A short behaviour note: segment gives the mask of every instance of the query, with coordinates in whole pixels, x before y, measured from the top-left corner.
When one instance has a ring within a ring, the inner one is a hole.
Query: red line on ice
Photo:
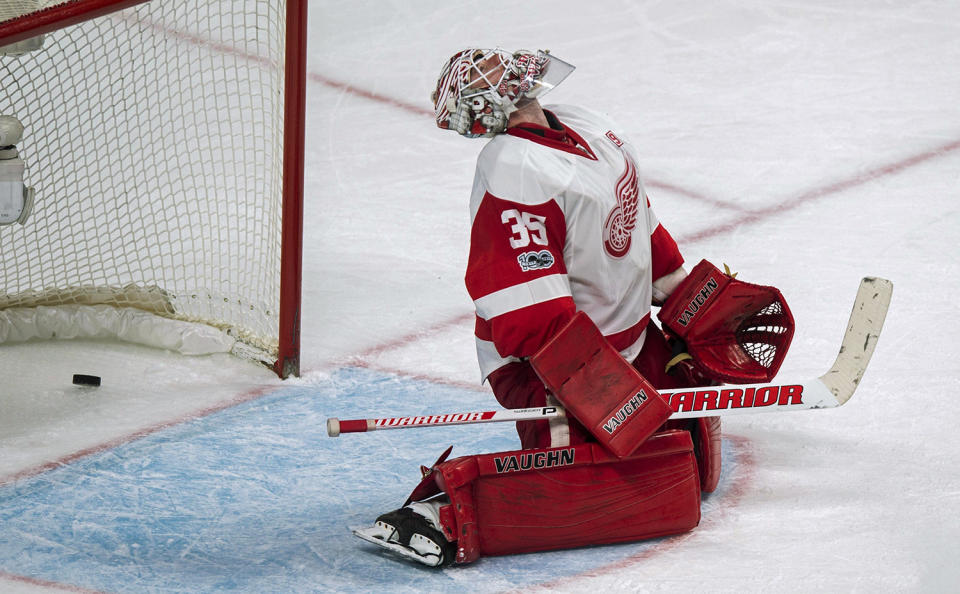
[[[643,180],[645,187],[664,190],[708,204],[716,208],[736,211],[741,212],[748,212],[748,209],[739,204],[710,197],[700,193],[677,185],[666,181],[645,177]]]
[[[384,352],[392,349],[404,347],[414,343],[420,340],[426,336],[444,331],[452,327],[470,320],[474,319],[475,315],[473,312],[466,314],[458,314],[452,317],[416,331],[401,336],[366,349],[362,351],[350,359],[364,359]]]
[[[353,95],[395,107],[416,115],[421,115],[434,116],[433,110],[406,102],[355,86],[351,84],[336,80],[324,75],[313,72],[307,72],[307,80],[317,82],[329,87],[340,90]]]
[[[729,222],[709,227],[677,238],[679,244],[697,242],[730,232],[742,226],[762,221],[805,205],[830,195],[836,194],[881,178],[899,173],[912,167],[952,153],[960,148],[960,140],[954,140],[923,152],[889,163],[872,168],[858,174],[818,186],[776,204],[748,212],[742,216]]]
[[[46,588],[82,594],[108,594],[98,590],[93,590],[72,585],[15,574],[0,570],[0,580],[4,580]]]

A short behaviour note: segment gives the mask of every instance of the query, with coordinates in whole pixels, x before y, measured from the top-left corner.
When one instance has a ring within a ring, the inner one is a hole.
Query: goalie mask
[[[527,102],[540,96],[564,80],[575,69],[572,65],[551,55],[546,51],[534,51],[521,50],[511,53],[501,49],[478,49],[472,48],[457,52],[444,66],[432,95],[438,128],[454,130],[467,137],[490,137],[505,131],[510,114]]]

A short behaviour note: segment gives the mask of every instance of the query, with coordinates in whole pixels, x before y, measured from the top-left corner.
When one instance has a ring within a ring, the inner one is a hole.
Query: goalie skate
[[[455,552],[455,545],[448,542],[441,532],[435,528],[433,521],[421,513],[431,516],[432,506],[427,503],[413,503],[412,505],[384,514],[378,518],[373,527],[352,529],[353,534],[364,541],[374,544],[400,556],[432,567],[436,567],[452,563]]]

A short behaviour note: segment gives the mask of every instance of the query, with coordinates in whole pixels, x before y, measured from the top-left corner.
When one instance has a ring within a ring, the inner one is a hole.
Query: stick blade
[[[885,279],[873,277],[865,277],[861,282],[837,359],[831,369],[819,379],[830,391],[841,405],[851,398],[864,374],[874,351],[892,298],[893,283]]]

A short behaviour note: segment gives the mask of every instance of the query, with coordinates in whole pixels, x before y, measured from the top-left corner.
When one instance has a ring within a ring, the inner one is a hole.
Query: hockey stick
[[[862,280],[838,355],[832,367],[819,378],[772,384],[726,385],[695,389],[665,390],[658,392],[675,410],[670,419],[678,419],[754,412],[816,409],[839,407],[852,397],[868,365],[880,334],[891,299],[893,284],[882,278],[867,277]],[[558,407],[520,409],[350,420],[328,419],[326,430],[334,438],[342,433],[392,429],[545,419],[565,416],[565,411]]]

